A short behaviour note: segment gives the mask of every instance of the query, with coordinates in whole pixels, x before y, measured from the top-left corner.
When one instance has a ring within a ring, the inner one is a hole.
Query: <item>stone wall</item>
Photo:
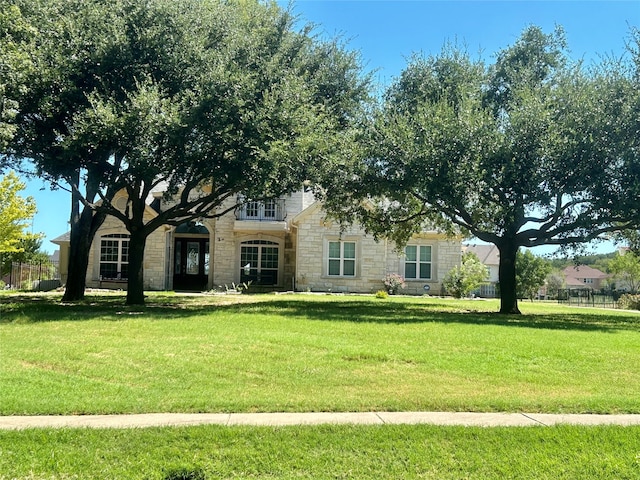
[[[155,230],[147,239],[144,260],[144,290],[163,290],[168,288],[167,279],[167,232],[170,227],[165,227]],[[108,216],[96,234],[90,250],[86,283],[89,288],[119,288],[126,289],[126,282],[100,281],[100,252],[101,238],[106,235],[113,234],[129,234],[121,221],[114,217]],[[153,212],[149,210],[145,214],[145,222],[151,219]],[[117,204],[115,198],[113,204]]]
[[[398,252],[393,242],[382,240],[377,242],[356,225],[341,231],[340,225],[325,219],[325,214],[319,206],[313,206],[307,213],[301,215],[294,226],[297,234],[296,290],[302,291],[369,293],[384,289],[383,278],[390,273],[404,274],[404,258],[402,252]],[[429,294],[440,295],[442,290],[442,280],[451,268],[460,264],[461,254],[461,245],[458,239],[448,239],[435,232],[427,232],[415,236],[410,240],[411,244],[432,246],[432,279],[408,280],[406,288],[400,293],[409,294]],[[356,275],[352,277],[328,275],[328,242],[338,240],[356,242]]]

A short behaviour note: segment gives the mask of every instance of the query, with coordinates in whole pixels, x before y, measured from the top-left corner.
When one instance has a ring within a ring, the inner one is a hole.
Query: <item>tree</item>
[[[333,167],[348,152],[353,134],[351,125],[368,93],[367,78],[361,74],[358,56],[345,51],[337,41],[320,41],[313,36],[309,27],[294,30],[295,18],[272,2],[245,1],[155,0],[143,3],[130,0],[112,2],[48,0],[65,28],[49,28],[55,37],[42,37],[42,60],[49,66],[42,82],[31,90],[21,114],[20,143],[15,141],[17,154],[35,159],[40,172],[69,183],[73,194],[71,250],[75,231],[80,231],[77,242],[86,275],[86,251],[105,214],[119,218],[130,233],[127,304],[143,304],[143,255],[147,236],[162,225],[175,225],[197,218],[221,216],[244,201],[276,197],[301,187],[303,181],[316,179],[319,172]],[[166,201],[170,206],[149,221],[144,215],[150,193],[161,188],[167,192]],[[117,190],[125,188],[129,201],[124,211],[110,203]],[[221,206],[227,199],[238,199],[224,210]],[[53,109],[54,115],[40,115]]]
[[[24,19],[19,8],[7,1],[3,0],[0,3],[0,152],[6,147],[13,137],[15,130],[14,120],[18,110],[18,98],[21,91],[25,89],[31,75],[33,66],[30,60],[30,55],[32,51],[35,30]]]
[[[545,284],[545,280],[551,272],[552,268],[550,262],[540,257],[534,255],[530,250],[523,252],[517,252],[517,272],[516,277],[517,295],[520,300],[526,298],[533,300],[536,296],[540,288]]]
[[[545,281],[547,286],[547,294],[549,298],[558,298],[559,294],[559,291],[566,288],[566,280],[561,270],[552,270],[548,275]]]
[[[21,252],[20,241],[25,238],[29,233],[24,230],[28,227],[33,216],[36,212],[36,206],[32,197],[23,197],[18,194],[25,189],[25,185],[14,172],[10,172],[0,180],[0,253],[9,252]]]
[[[460,298],[468,296],[472,291],[480,287],[488,278],[488,272],[486,267],[473,252],[467,252],[462,255],[461,265],[455,267],[448,273],[443,281],[443,285],[447,292],[456,298]]]
[[[640,219],[639,201],[640,197],[640,29],[633,28],[627,44],[632,60],[632,65],[628,70],[620,68],[616,70],[617,75],[616,80],[626,101],[622,102],[622,107],[618,109],[622,123],[621,132],[616,140],[625,146],[624,154],[620,155],[616,171],[616,176],[610,187],[611,191],[610,202],[621,212],[630,212],[636,219]],[[622,227],[616,236],[616,240],[625,242],[634,253],[640,253],[640,229],[637,222],[628,228]]]
[[[618,288],[622,287],[634,293],[638,292],[640,288],[640,257],[635,253],[630,250],[622,254],[616,255],[609,263],[608,268],[608,272],[612,274],[616,280],[622,283],[622,285],[618,284]]]
[[[0,277],[10,273],[13,263],[27,263],[36,264],[49,262],[49,255],[41,250],[42,244],[42,235],[38,234],[31,234],[27,233],[24,237],[20,239],[17,245],[17,251],[2,255],[0,269]]]
[[[627,80],[616,75],[607,67],[586,71],[578,65],[570,65],[564,52],[565,44],[561,29],[547,36],[537,27],[529,27],[514,45],[498,53],[494,65],[488,65],[451,46],[435,57],[414,57],[398,80],[387,91],[381,106],[372,114],[370,134],[363,140],[367,147],[354,172],[336,180],[327,196],[329,209],[334,216],[348,221],[356,217],[371,233],[388,236],[402,244],[426,222],[452,233],[458,230],[495,245],[499,248],[500,313],[519,313],[516,284],[516,254],[520,247],[573,244],[588,241],[617,227],[616,222],[630,222],[628,211],[614,210],[611,191],[620,157],[631,149],[620,140],[628,135],[620,129],[629,102]]]
[[[81,198],[91,206],[106,181],[108,167],[113,156],[112,138],[96,135],[91,143],[82,138],[83,131],[77,125],[78,120],[91,115],[93,108],[90,99],[92,93],[99,88],[123,88],[115,85],[110,74],[117,51],[109,52],[110,40],[118,37],[117,8],[107,11],[99,9],[96,2],[54,0],[38,1],[16,0],[11,3],[20,9],[23,18],[31,25],[37,26],[33,39],[30,61],[33,71],[26,88],[12,90],[20,92],[17,98],[18,110],[14,121],[15,135],[0,153],[4,159],[27,159],[33,162],[36,174],[50,181],[54,187],[71,191],[71,238],[69,270],[63,302],[83,299],[89,249],[95,232],[104,219],[104,214],[95,212],[90,206],[81,207]],[[102,194],[108,197],[114,193],[114,187]]]

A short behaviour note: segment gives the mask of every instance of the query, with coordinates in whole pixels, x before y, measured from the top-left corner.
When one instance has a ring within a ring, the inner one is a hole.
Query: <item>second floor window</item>
[[[284,199],[268,199],[270,200],[258,201],[249,201],[236,210],[236,217],[238,220],[271,221],[284,221],[285,209]]]

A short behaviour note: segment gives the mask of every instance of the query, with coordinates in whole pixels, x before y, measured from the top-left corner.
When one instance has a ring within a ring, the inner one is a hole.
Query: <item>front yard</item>
[[[640,316],[636,313],[523,303],[524,316],[497,316],[495,302],[420,298],[377,299],[372,296],[262,295],[188,297],[152,295],[144,309],[123,308],[121,296],[94,296],[82,304],[61,305],[55,295],[0,297],[1,384],[0,414],[69,414],[163,412],[344,411],[401,410],[640,413]]]
[[[0,414],[92,414],[96,413],[427,410],[640,413],[640,315],[632,312],[569,308],[555,305],[522,303],[523,316],[499,317],[496,302],[423,298],[310,295],[181,296],[151,293],[146,308],[125,308],[119,294],[97,295],[80,304],[61,305],[59,295],[3,295],[0,299]],[[302,427],[225,427],[213,426],[116,430],[52,430],[0,431],[0,479],[97,479],[330,478],[374,479],[387,478],[479,479],[638,478],[640,474],[640,427],[570,427],[478,428],[419,426],[342,426]]]

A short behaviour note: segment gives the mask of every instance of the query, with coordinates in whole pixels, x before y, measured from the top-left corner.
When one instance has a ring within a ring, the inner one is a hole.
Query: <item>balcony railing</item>
[[[284,221],[286,215],[284,199],[276,199],[278,200],[255,201],[248,202],[236,210],[236,220],[261,221]]]

